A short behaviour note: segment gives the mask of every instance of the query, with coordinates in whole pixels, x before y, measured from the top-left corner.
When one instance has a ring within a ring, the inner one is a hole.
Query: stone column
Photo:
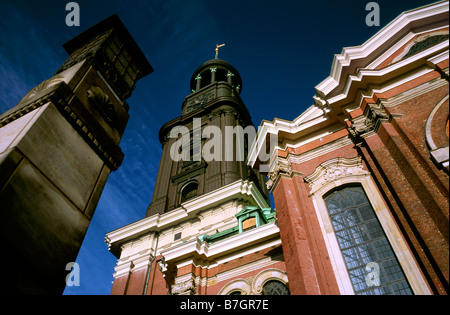
[[[217,67],[213,68],[210,68],[211,74],[211,82],[209,83],[214,83],[216,80],[216,75]]]
[[[201,86],[201,84],[202,78],[200,74],[198,75],[197,75],[195,79],[196,81],[196,91],[200,90]]]

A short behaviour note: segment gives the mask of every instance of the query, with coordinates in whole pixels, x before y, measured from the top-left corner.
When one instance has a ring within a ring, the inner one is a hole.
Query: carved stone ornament
[[[22,102],[24,102],[30,100],[36,96],[43,93],[47,90],[61,82],[65,80],[63,75],[57,75],[55,76],[42,82],[27,93],[21,101]]]
[[[266,186],[269,191],[279,179],[279,178],[282,174],[290,176],[292,175],[292,171],[291,166],[287,161],[283,161],[279,160],[278,161],[276,168],[272,171],[268,173],[268,179],[266,183]]]
[[[365,134],[369,135],[373,132],[376,132],[378,128],[382,121],[389,121],[391,118],[389,114],[387,114],[384,108],[381,104],[368,104],[365,110],[363,115],[352,120],[351,128],[359,135],[363,136]]]
[[[345,177],[370,174],[363,169],[362,161],[360,156],[352,158],[336,158],[325,162],[319,165],[313,173],[303,178],[312,188],[311,193],[315,192],[323,186],[329,183]]]
[[[176,284],[172,286],[172,294],[185,295],[193,293],[195,290],[195,284],[193,280],[192,279],[187,281]]]
[[[166,277],[166,274],[165,274],[167,270],[168,266],[167,261],[166,263],[165,258],[164,255],[158,263],[159,265],[159,269],[163,275],[163,277]]]
[[[89,90],[87,91],[87,95],[90,101],[101,115],[110,125],[114,124],[116,117],[116,113],[113,105],[110,101],[109,96],[105,93],[99,87],[95,86],[91,86]]]

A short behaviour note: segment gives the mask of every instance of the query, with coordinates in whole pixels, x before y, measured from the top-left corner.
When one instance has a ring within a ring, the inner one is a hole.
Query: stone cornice
[[[5,125],[50,102],[54,105],[63,116],[112,171],[117,170],[122,162],[124,155],[118,143],[118,135],[124,130],[123,122],[128,120],[128,114],[124,109],[127,105],[117,99],[114,92],[104,79],[93,67],[88,61],[83,61],[43,82],[30,90],[15,107],[0,115],[0,127]],[[97,83],[92,85],[84,85],[84,90],[79,87],[83,85],[83,79],[87,76],[97,79]],[[108,121],[108,114],[120,119],[120,121]],[[116,102],[116,107],[112,106],[111,101]],[[86,92],[73,92],[81,89]],[[102,89],[95,84],[103,85]]]
[[[0,118],[0,127],[4,126],[49,102],[53,104],[72,126],[83,138],[111,170],[117,170],[123,159],[124,155],[119,146],[110,141],[104,131],[99,128],[94,124],[88,123],[81,118],[77,113],[84,107],[65,82],[60,82],[50,86],[41,85],[40,89],[33,89],[28,93],[29,97],[25,97],[17,106],[3,114]],[[52,82],[48,80],[43,82]],[[34,91],[37,93],[30,93]]]
[[[437,63],[445,61],[448,57],[448,41],[441,42],[415,54],[403,60],[399,60],[380,69],[375,67],[384,60],[377,59],[393,45],[401,45],[406,37],[410,40],[411,29],[420,27],[432,29],[448,27],[448,1],[443,1],[413,10],[404,13],[362,45],[353,47],[344,48],[343,52],[335,57],[330,76],[316,87],[317,95],[313,97],[315,103],[298,117],[291,121],[276,118],[272,121],[263,121],[258,131],[256,140],[249,151],[248,165],[252,167],[257,166],[259,153],[264,149],[263,143],[271,135],[276,135],[282,138],[283,133],[288,135],[313,133],[318,127],[323,128],[329,122],[333,124],[340,120],[339,115],[355,117],[359,112],[351,113],[360,108],[363,101],[376,93],[378,94],[386,92],[435,71]],[[272,159],[279,145],[270,154]]]
[[[280,243],[279,234],[279,229],[275,222],[271,222],[263,225],[257,228],[232,236],[221,241],[209,244],[197,238],[189,242],[177,245],[161,251],[161,253],[165,258],[165,263],[177,261],[180,261],[184,258],[193,257],[191,256],[201,257],[210,260],[220,257],[225,260],[231,258],[226,256],[227,254],[236,252],[254,246],[258,244],[265,243],[265,247],[276,245],[272,242],[266,243],[273,240],[276,244]],[[220,261],[222,264],[224,261]]]
[[[353,74],[348,72],[358,68],[364,68],[380,55],[381,51],[390,46],[404,36],[413,28],[418,28],[439,23],[448,25],[448,1],[442,1],[437,3],[429,5],[403,13],[363,44],[359,46],[344,48],[341,54],[336,55],[334,59],[330,76],[316,87],[316,89],[319,95],[328,95],[346,81],[348,76]]]
[[[435,70],[434,66],[427,58],[431,59],[434,54],[440,55],[443,51],[448,50],[448,44],[444,42],[429,49],[410,57],[380,69],[359,69],[357,73],[349,76],[338,93],[332,96],[316,96],[329,104],[333,108],[352,103],[352,107],[347,108],[348,113],[360,107],[360,104],[364,97],[371,96],[374,92],[379,93],[392,89],[429,73]],[[429,51],[434,50],[432,55]]]
[[[117,256],[120,256],[120,245],[130,240],[137,238],[150,232],[161,231],[175,226],[185,221],[190,218],[196,218],[200,212],[230,200],[243,197],[251,202],[261,208],[268,208],[269,206],[257,187],[250,181],[239,180],[233,183],[206,194],[196,197],[185,202],[178,208],[163,214],[156,214],[135,222],[111,232],[107,233],[105,240],[111,252]]]

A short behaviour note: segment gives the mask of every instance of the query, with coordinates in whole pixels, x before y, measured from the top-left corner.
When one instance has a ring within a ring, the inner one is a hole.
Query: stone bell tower
[[[17,105],[0,116],[0,206],[2,218],[0,230],[4,253],[1,265],[6,275],[7,290],[13,293],[26,294],[61,294],[65,288],[66,264],[75,260],[109,174],[119,168],[124,156],[119,145],[129,117],[127,99],[131,94],[137,81],[153,71],[151,66],[117,15],[113,15],[69,41],[63,46],[70,56],[52,77],[31,89]]]
[[[248,150],[251,146],[250,130],[256,131],[251,121],[249,112],[241,98],[242,82],[238,71],[227,62],[217,57],[204,63],[194,71],[190,81],[191,92],[182,102],[181,115],[163,125],[160,130],[159,137],[162,144],[162,156],[151,203],[144,218],[107,234],[105,239],[110,251],[118,258],[111,294],[120,295],[199,294],[203,295],[226,294],[231,290],[244,294],[261,293],[263,281],[270,279],[281,279],[284,285],[287,281],[278,228],[275,221],[275,211],[270,208],[270,202],[263,175],[259,174],[259,170],[248,168],[246,162]],[[244,279],[237,285],[233,279],[239,276]]]
[[[195,70],[190,81],[191,94],[187,95],[182,104],[181,115],[165,124],[161,127],[159,135],[163,148],[162,156],[152,201],[147,212],[148,216],[173,210],[189,199],[208,193],[239,180],[250,180],[260,189],[264,197],[268,202],[268,193],[263,184],[265,178],[255,170],[246,167],[246,161],[249,145],[248,134],[240,133],[236,130],[244,130],[248,127],[254,130],[249,111],[239,95],[242,89],[242,81],[239,73],[230,63],[218,58],[216,53],[216,58],[206,62]],[[186,128],[186,138],[188,153],[178,161],[171,156],[171,150],[177,146],[176,142],[184,139],[169,136],[172,132],[181,126]],[[208,145],[208,141],[217,141],[215,146]],[[210,153],[210,158],[205,157],[205,152]]]

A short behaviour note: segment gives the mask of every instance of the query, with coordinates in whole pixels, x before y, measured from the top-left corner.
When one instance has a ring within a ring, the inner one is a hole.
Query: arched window
[[[187,201],[188,200],[192,198],[197,196],[197,193],[198,185],[196,182],[193,182],[189,183],[182,189],[181,194],[181,202]]]
[[[263,287],[262,294],[265,295],[289,295],[289,290],[285,284],[279,281],[275,280],[270,280],[265,283]]]
[[[408,52],[402,59],[405,59],[432,46],[433,46],[449,39],[449,34],[445,34],[441,35],[437,35],[428,37],[416,43],[412,46]]]
[[[327,194],[324,198],[331,222],[349,274],[355,293],[360,295],[413,294],[408,282],[370,203],[361,186],[344,186],[336,189]]]

